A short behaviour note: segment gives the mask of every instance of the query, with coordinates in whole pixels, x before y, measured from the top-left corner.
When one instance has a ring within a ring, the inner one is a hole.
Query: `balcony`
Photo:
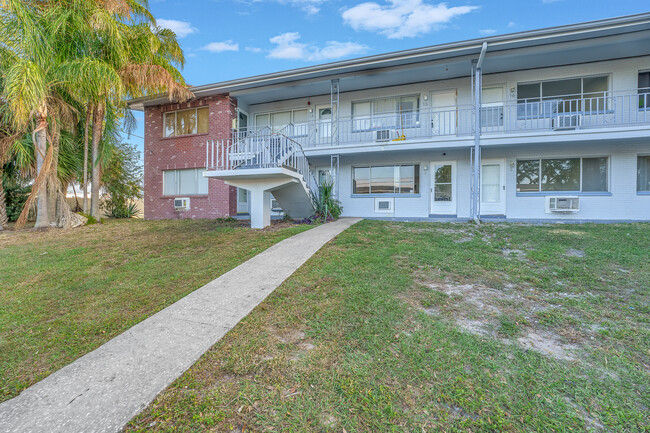
[[[587,97],[576,95],[564,95],[548,98],[513,100],[483,104],[480,110],[481,120],[481,135],[487,137],[500,135],[528,133],[553,134],[563,131],[591,130],[640,126],[650,126],[650,89],[639,89],[630,91],[598,93]],[[304,149],[336,145],[338,135],[338,145],[349,145],[375,143],[397,143],[410,140],[441,140],[454,137],[469,138],[474,134],[475,122],[475,111],[472,105],[418,109],[413,111],[383,113],[363,116],[339,117],[338,122],[327,120],[279,126],[275,129],[301,144]],[[275,133],[274,128],[265,126],[232,133],[235,142],[250,136],[259,136],[263,128]]]

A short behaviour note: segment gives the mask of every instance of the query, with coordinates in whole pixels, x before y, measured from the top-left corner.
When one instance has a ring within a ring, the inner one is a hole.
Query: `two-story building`
[[[195,87],[196,100],[181,104],[170,103],[162,96],[131,101],[131,106],[145,112],[145,218],[216,217],[250,211],[253,228],[270,224],[272,194],[280,207],[292,217],[304,217],[313,212],[311,198],[323,181],[332,181],[345,216],[406,219],[458,219],[620,221],[650,220],[650,13],[413,49]]]

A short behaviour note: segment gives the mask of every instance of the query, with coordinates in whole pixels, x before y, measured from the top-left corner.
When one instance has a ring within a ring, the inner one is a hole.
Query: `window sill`
[[[528,197],[551,196],[612,196],[612,193],[608,192],[588,192],[566,191],[556,191],[554,192],[517,192],[516,195],[518,197]]]
[[[639,195],[650,196],[650,191],[637,191],[637,195]]]
[[[350,198],[418,198],[422,195],[418,193],[416,194],[393,194],[387,193],[385,194],[351,194]]]
[[[207,136],[210,134],[208,133],[202,133],[198,134],[189,134],[177,136],[163,137],[160,139],[165,140],[169,140],[183,138],[196,137]]]
[[[162,199],[171,199],[188,197],[189,198],[207,198],[210,196],[207,194],[180,194],[176,195],[164,195],[159,198]]]

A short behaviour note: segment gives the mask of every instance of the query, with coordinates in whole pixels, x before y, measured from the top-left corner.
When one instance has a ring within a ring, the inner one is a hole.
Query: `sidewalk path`
[[[163,390],[198,360],[200,356],[212,346],[327,242],[360,219],[345,218],[309,230],[282,241],[192,293],[22,392],[18,397],[0,404],[0,432],[67,432],[116,432],[151,402]]]

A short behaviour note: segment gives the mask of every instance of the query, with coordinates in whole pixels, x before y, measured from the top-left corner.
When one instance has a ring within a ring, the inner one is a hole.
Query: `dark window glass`
[[[580,187],[580,158],[573,158],[571,159],[550,159],[542,160],[541,165],[541,171],[542,191],[579,191]]]
[[[650,70],[645,72],[639,72],[638,77],[639,109],[650,109]]]
[[[603,157],[601,158],[583,158],[582,163],[582,191],[589,192],[605,192],[608,190],[607,185],[608,181],[607,166],[607,158]]]
[[[537,192],[540,190],[539,175],[539,160],[525,160],[521,161],[517,161],[517,192]]]
[[[638,156],[637,173],[637,191],[642,192],[650,192],[650,156]]]

